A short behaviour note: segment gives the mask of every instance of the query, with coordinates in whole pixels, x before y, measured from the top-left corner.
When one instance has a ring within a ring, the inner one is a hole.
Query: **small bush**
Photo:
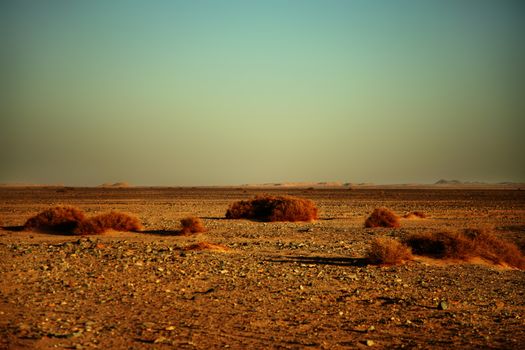
[[[195,217],[188,217],[180,220],[182,227],[182,233],[185,234],[191,234],[196,233],[205,232],[206,230],[202,222],[199,218]]]
[[[385,265],[394,265],[399,264],[413,259],[410,248],[398,241],[391,238],[383,237],[381,238],[376,238],[372,241],[367,253],[367,258],[372,264]]]
[[[404,241],[407,245],[411,247],[414,254],[429,256],[433,258],[467,260],[477,257],[496,264],[505,264],[509,266],[521,269],[525,269],[525,258],[516,245],[503,239],[497,237],[487,229],[468,229],[461,232],[444,232],[417,234],[408,236]]]
[[[34,216],[28,219],[24,225],[25,229],[29,230],[50,231],[66,233],[72,233],[85,218],[84,212],[75,207],[69,206],[58,206],[45,210]]]
[[[138,231],[142,230],[142,226],[138,218],[129,214],[112,211],[111,212],[98,215],[87,219],[81,222],[76,229],[75,233],[80,235],[101,234],[109,230],[122,231]]]
[[[225,251],[229,250],[229,248],[223,245],[218,244],[214,244],[206,242],[200,242],[198,243],[192,244],[183,248],[183,250],[191,250],[195,251],[208,250],[221,251]]]
[[[427,218],[427,215],[425,213],[418,211],[415,211],[408,213],[403,216],[403,218],[410,219],[416,219],[420,218],[422,219]]]
[[[376,208],[369,217],[365,220],[365,228],[371,228],[380,227],[395,228],[400,227],[399,219],[392,211],[387,208],[381,207],[383,208]]]
[[[245,201],[239,201],[232,204],[226,213],[226,218],[231,219],[248,219],[267,222],[284,221],[296,222],[297,221],[312,221],[318,218],[318,210],[315,205],[311,200],[289,196],[272,196],[266,195],[264,196],[258,196],[253,199]]]

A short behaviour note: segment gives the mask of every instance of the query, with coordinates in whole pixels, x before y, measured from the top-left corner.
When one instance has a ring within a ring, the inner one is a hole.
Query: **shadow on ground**
[[[24,231],[24,226],[5,226],[1,228],[4,229],[2,230],[13,232],[19,232]]]
[[[162,230],[150,230],[136,231],[136,233],[141,234],[157,235],[162,236],[182,236],[186,235],[182,233],[182,230],[164,230],[160,229]]]
[[[363,258],[358,258],[336,257],[329,257],[307,256],[279,256],[266,260],[268,261],[282,263],[298,263],[309,264],[326,265],[345,266],[349,266],[362,267],[370,265],[369,259]]]

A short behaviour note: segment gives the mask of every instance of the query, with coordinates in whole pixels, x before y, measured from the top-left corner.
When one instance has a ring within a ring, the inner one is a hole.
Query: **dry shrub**
[[[480,228],[472,229],[473,228],[464,230],[464,235],[473,241],[477,249],[479,256],[496,264],[504,264],[521,269],[525,269],[525,257],[518,247],[511,242],[496,236],[487,228]]]
[[[206,230],[200,218],[194,217],[188,217],[180,220],[182,227],[182,233],[185,234],[191,234],[196,233],[205,232]]]
[[[373,240],[367,252],[367,258],[372,264],[385,265],[394,265],[399,264],[413,259],[410,248],[398,241],[394,239],[386,237],[380,237]]]
[[[275,196],[265,195],[263,196],[258,196],[253,199],[245,201],[239,201],[232,204],[226,212],[226,218],[231,219],[248,219],[267,222],[284,221],[289,221],[293,222],[300,221],[312,221],[318,218],[317,214],[318,210],[312,200],[288,196]]]
[[[45,210],[34,216],[28,219],[24,225],[24,228],[29,230],[50,231],[68,233],[72,233],[85,218],[83,211],[75,207],[69,206],[57,206]]]
[[[218,244],[214,244],[206,242],[200,242],[198,243],[192,244],[183,248],[183,250],[192,250],[197,251],[208,250],[221,251],[225,251],[229,250],[229,248],[223,245]]]
[[[459,232],[444,231],[441,232],[414,234],[405,238],[404,242],[411,247],[414,254],[429,256],[434,258],[447,259],[455,259],[466,260],[472,257],[475,250],[473,242]]]
[[[434,258],[449,259],[467,260],[478,257],[496,264],[505,264],[509,266],[518,268],[525,269],[525,258],[516,245],[503,239],[497,237],[487,229],[468,229],[461,232],[445,232],[414,234],[409,236],[404,240],[407,245],[410,246],[415,254],[429,256]]]
[[[369,217],[365,220],[365,227],[369,228],[380,227],[396,228],[400,226],[399,218],[392,211],[384,207],[376,208]]]
[[[426,214],[422,212],[418,211],[415,211],[408,213],[403,216],[403,218],[410,219],[416,219],[420,218],[422,219],[427,218]]]
[[[114,211],[94,216],[83,221],[79,224],[75,231],[76,234],[84,235],[95,234],[101,234],[109,230],[122,231],[138,231],[142,230],[142,226],[138,218],[132,215]]]

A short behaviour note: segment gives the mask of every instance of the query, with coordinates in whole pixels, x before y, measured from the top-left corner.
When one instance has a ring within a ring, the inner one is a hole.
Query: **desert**
[[[3,227],[0,233],[0,347],[6,349],[169,349],[208,349],[213,348],[250,349],[357,349],[362,348],[405,349],[519,349],[525,341],[525,275],[522,269],[477,258],[468,260],[440,259],[416,255],[411,260],[391,265],[373,264],[366,256],[371,243],[376,238],[402,239],[415,234],[488,227],[495,236],[515,244],[523,255],[525,244],[525,193],[517,188],[371,187],[364,188],[346,187],[321,188],[301,187],[183,187],[179,188],[135,187],[0,187],[0,217]],[[101,234],[77,235],[60,232],[41,232],[24,228],[27,218],[56,205],[68,205],[82,209],[89,217],[113,210],[137,215],[142,225],[141,231],[133,232],[108,231]],[[232,203],[261,195],[294,196],[312,201],[318,208],[318,219],[301,222],[267,222],[243,219],[226,219],[226,212]],[[365,228],[365,219],[379,207],[388,208],[399,216],[399,228]],[[182,234],[180,219],[198,217],[205,228],[204,232]]]

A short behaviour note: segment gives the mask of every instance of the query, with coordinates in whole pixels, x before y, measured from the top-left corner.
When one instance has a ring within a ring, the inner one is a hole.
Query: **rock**
[[[444,310],[448,309],[448,305],[446,301],[440,301],[437,306],[437,309],[440,310]]]
[[[366,340],[365,343],[367,346],[374,346],[375,344],[376,343],[372,340]]]
[[[155,327],[155,323],[151,322],[145,322],[141,325],[145,328],[151,328]]]
[[[157,338],[152,342],[156,344],[160,343],[164,343],[168,341],[168,339],[162,336],[161,336]]]

